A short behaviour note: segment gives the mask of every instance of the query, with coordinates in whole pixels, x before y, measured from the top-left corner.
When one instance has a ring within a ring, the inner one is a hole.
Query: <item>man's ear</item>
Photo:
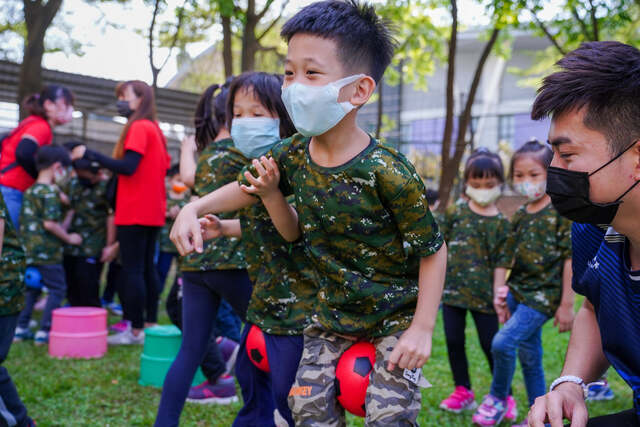
[[[355,89],[349,101],[353,105],[360,107],[367,103],[373,94],[376,88],[376,83],[374,79],[370,76],[366,76],[358,80],[355,84]]]
[[[637,181],[640,181],[640,140],[637,140],[633,148],[631,149],[633,156],[633,169],[632,174],[633,178]]]

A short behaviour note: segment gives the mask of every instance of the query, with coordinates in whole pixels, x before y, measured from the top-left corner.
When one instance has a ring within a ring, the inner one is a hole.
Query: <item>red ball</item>
[[[268,361],[265,341],[263,333],[260,328],[255,325],[252,325],[247,336],[245,345],[247,352],[249,358],[257,368],[265,372],[269,372],[270,370]]]
[[[353,414],[361,417],[365,417],[365,401],[366,393],[370,380],[370,374],[373,369],[376,351],[374,345],[368,342],[358,342],[346,350],[339,359],[336,369],[336,378],[335,382],[337,399],[344,409]]]

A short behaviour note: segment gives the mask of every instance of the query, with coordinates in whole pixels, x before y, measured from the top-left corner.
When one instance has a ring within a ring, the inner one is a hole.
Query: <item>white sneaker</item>
[[[48,343],[49,337],[49,333],[45,331],[41,330],[40,330],[36,332],[34,341],[35,345],[44,345]]]
[[[133,333],[131,329],[110,336],[106,338],[109,345],[127,345],[144,344],[144,333],[142,330],[136,337]]]
[[[31,319],[29,322],[29,327],[30,329],[34,329],[38,326],[38,322],[34,319]]]

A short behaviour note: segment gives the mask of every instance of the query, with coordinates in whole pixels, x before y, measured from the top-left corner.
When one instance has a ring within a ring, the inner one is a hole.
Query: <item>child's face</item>
[[[99,173],[92,173],[91,171],[84,169],[75,169],[75,171],[78,177],[84,179],[88,180],[93,183],[97,182],[100,178],[100,177]]]
[[[261,117],[278,118],[277,114],[268,110],[255,95],[253,90],[249,88],[245,88],[238,90],[235,94],[233,108],[233,118],[248,118]]]
[[[495,177],[470,177],[467,181],[467,185],[471,186],[472,188],[479,189],[491,189],[501,184],[499,180]]]
[[[285,60],[285,74],[283,88],[295,83],[311,86],[323,86],[348,76],[348,74],[339,58],[337,44],[333,40],[307,34],[296,34],[289,40],[287,56]],[[338,102],[346,102],[355,92],[353,84],[349,84],[341,89]]]
[[[184,186],[185,184],[181,181],[180,176],[179,174],[175,174],[169,178],[169,183],[171,187],[177,186],[178,187]]]
[[[534,184],[540,184],[546,181],[547,175],[546,170],[540,162],[532,155],[522,155],[515,161],[513,169],[513,183],[516,184],[527,182]]]

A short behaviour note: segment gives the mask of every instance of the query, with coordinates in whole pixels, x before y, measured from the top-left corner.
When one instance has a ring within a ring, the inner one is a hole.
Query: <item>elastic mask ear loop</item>
[[[606,167],[619,158],[634,146],[638,141],[639,140],[635,140],[626,148],[606,163],[596,170],[588,175],[589,177],[593,175]],[[625,194],[623,196],[627,194],[625,192]]]

